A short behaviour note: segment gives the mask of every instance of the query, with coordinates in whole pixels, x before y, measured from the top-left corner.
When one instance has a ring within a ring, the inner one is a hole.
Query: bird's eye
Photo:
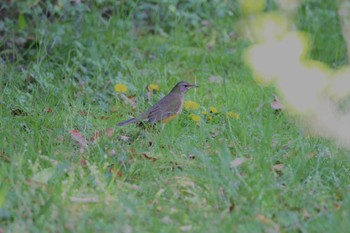
[[[187,84],[184,85],[187,89],[188,85]]]

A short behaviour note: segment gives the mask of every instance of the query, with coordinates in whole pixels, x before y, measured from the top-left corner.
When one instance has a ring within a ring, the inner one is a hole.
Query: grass
[[[345,232],[350,226],[349,170],[350,166],[349,152],[331,141],[309,135],[298,126],[298,120],[283,114],[276,114],[269,108],[275,90],[271,87],[262,87],[255,83],[249,71],[244,65],[240,57],[249,44],[243,39],[229,37],[230,32],[235,31],[234,17],[214,18],[209,26],[189,27],[180,20],[167,36],[157,33],[135,34],[132,29],[132,19],[114,16],[107,21],[101,19],[99,10],[84,14],[75,21],[54,22],[35,34],[39,42],[36,48],[26,50],[21,61],[15,62],[4,60],[0,65],[2,79],[0,87],[1,134],[0,147],[0,231],[9,232],[277,232]],[[185,99],[196,101],[202,109],[186,112],[163,128],[143,129],[133,125],[117,128],[117,123],[148,108],[145,86],[157,82],[161,90],[152,96],[151,102],[155,102],[170,90],[174,84],[183,79],[197,82],[201,87],[188,93]],[[323,31],[312,31],[316,47],[313,56],[332,65],[346,63],[342,50],[345,46],[340,36],[327,41]],[[88,140],[95,131],[104,131],[107,127],[115,130],[113,137],[104,136],[82,152],[68,132],[72,129],[78,130]],[[137,95],[137,111],[119,99],[112,88],[117,82],[128,86],[127,96]],[[200,114],[212,105],[220,111],[211,120],[196,124],[189,118],[190,113]],[[337,22],[330,8],[321,12],[325,20]],[[317,28],[317,23],[305,21],[298,22],[300,28]],[[221,84],[209,83],[210,76],[220,76],[225,81]],[[236,158],[244,158],[244,163],[236,167],[230,165]],[[239,113],[240,119],[226,118],[228,111]],[[128,141],[123,141],[121,136],[129,137]],[[147,159],[143,154],[156,160]],[[211,41],[211,49],[206,48]]]

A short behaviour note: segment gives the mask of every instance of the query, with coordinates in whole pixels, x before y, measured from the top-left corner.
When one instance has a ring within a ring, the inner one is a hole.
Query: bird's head
[[[186,93],[189,89],[198,87],[198,86],[194,84],[190,84],[190,83],[186,81],[182,81],[178,83],[177,83],[174,88],[173,88],[171,92],[175,92],[182,93],[182,94]]]

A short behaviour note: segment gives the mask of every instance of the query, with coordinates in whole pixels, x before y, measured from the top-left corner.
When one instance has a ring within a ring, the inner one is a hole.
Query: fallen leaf
[[[271,223],[271,220],[263,215],[264,214],[258,214],[257,217],[258,220],[262,223],[266,225]]]
[[[135,148],[129,148],[129,152],[133,155],[137,155],[137,152]]]
[[[223,82],[223,78],[220,76],[210,76],[209,81],[210,83],[214,83],[221,84]]]
[[[110,116],[98,116],[100,117],[92,116],[96,119],[107,120],[111,118]]]
[[[305,220],[310,219],[311,215],[310,214],[306,209],[302,209],[302,211],[301,211]]]
[[[172,222],[171,218],[169,216],[165,216],[162,218],[162,222],[165,224],[171,224]]]
[[[202,20],[201,22],[201,26],[205,26],[203,27],[208,26],[210,25],[210,22],[207,20]]]
[[[130,137],[126,135],[122,135],[121,134],[120,139],[125,142],[129,141]]]
[[[16,116],[26,116],[29,114],[27,113],[23,110],[18,108],[16,109],[11,110],[11,115]]]
[[[240,158],[235,158],[234,160],[230,162],[230,166],[231,168],[235,168],[239,166],[245,162],[246,161],[245,158],[244,158],[238,157]]]
[[[102,137],[105,135],[107,135],[107,137],[111,139],[113,137],[114,133],[114,129],[112,128],[107,128],[106,130],[102,131],[96,131],[92,134],[94,135],[90,137],[90,141],[94,143],[97,143],[100,139]]]
[[[284,164],[275,164],[274,166],[273,164],[273,169],[276,171],[282,171],[284,167]]]
[[[116,174],[116,178],[117,176],[118,178],[122,176],[122,171],[120,170],[118,170]]]
[[[70,130],[69,132],[71,136],[71,139],[74,141],[83,148],[88,148],[88,144],[89,144],[88,142],[82,135],[78,130]]]
[[[89,197],[76,197],[72,196],[71,198],[70,196],[70,200],[71,202],[82,203],[95,203],[99,202],[99,201],[98,197],[93,197],[95,196]]]
[[[52,113],[54,111],[50,108],[45,108],[43,111],[47,113]]]
[[[141,155],[148,160],[151,160],[153,162],[157,161],[158,159],[153,157],[149,157],[147,154],[143,153]]]
[[[183,232],[187,232],[192,230],[192,225],[184,225],[180,227],[180,230]]]
[[[114,128],[107,128],[106,131],[107,136],[110,138],[112,138],[114,134]]]
[[[79,111],[79,115],[83,116],[87,116],[88,115],[86,111]]]
[[[214,138],[215,138],[220,134],[218,133],[220,132],[216,131],[212,133],[211,132],[211,137]]]
[[[116,151],[117,150],[111,149],[108,151],[108,155],[112,156],[116,155]]]
[[[274,99],[272,103],[271,104],[271,108],[276,111],[281,111],[285,108],[283,104],[281,103],[280,102],[277,96],[274,96]]]
[[[10,157],[6,152],[2,150],[1,152],[0,150],[0,159],[1,159],[6,162],[10,162]]]
[[[152,93],[151,89],[149,85],[146,85],[146,93],[147,93],[146,97],[146,101],[150,101],[151,99]]]
[[[271,219],[270,219],[266,217],[262,214],[258,214],[256,217],[259,221],[265,225],[271,226],[271,228],[269,228],[268,227],[267,232],[276,233],[280,232],[279,226]]]
[[[112,174],[117,178],[121,177],[123,173],[122,172],[121,170],[117,170],[114,165],[113,163],[112,165],[108,166],[108,171]]]
[[[88,161],[86,159],[82,159],[79,161],[80,165],[84,167],[88,165]]]
[[[103,135],[105,133],[102,131],[96,131],[92,134],[94,135],[90,137],[90,141],[94,143],[97,143]]]
[[[119,94],[118,96],[123,100],[125,104],[131,105],[132,108],[135,109],[137,108],[136,97],[137,96],[127,96],[123,94]]]

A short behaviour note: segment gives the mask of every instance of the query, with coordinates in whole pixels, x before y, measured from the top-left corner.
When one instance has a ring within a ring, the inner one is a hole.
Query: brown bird
[[[169,94],[164,97],[148,110],[149,111],[144,112],[137,117],[118,123],[118,126],[122,126],[127,124],[134,123],[142,122],[153,123],[159,122],[166,123],[175,118],[179,114],[181,113],[184,101],[184,96],[187,91],[192,88],[198,87],[197,85],[191,84],[186,81],[181,81],[175,85],[175,87],[171,90]]]

